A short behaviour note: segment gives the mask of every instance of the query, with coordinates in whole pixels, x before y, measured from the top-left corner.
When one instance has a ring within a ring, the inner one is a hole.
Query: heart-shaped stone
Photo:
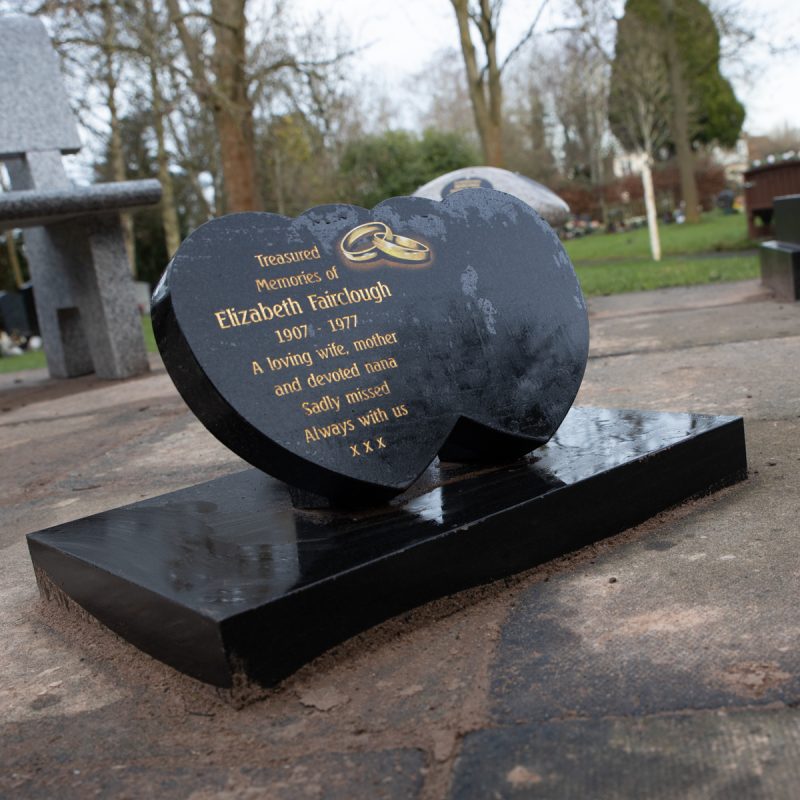
[[[497,191],[478,189],[456,193],[441,203],[420,198],[392,198],[371,211],[348,205],[319,206],[294,219],[267,213],[239,213],[213,220],[194,231],[176,252],[153,296],[153,327],[166,368],[189,407],[220,441],[253,465],[297,487],[348,505],[372,505],[406,489],[438,454],[444,460],[498,462],[518,457],[546,442],[560,425],[578,392],[588,354],[588,316],[577,278],[563,247],[549,226],[523,202]]]

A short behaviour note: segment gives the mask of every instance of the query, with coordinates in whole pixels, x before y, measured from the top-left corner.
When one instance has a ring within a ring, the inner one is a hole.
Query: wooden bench
[[[104,378],[125,378],[147,371],[148,361],[119,216],[120,211],[158,203],[162,190],[156,179],[84,186],[73,185],[66,175],[61,156],[77,152],[81,148],[74,116],[69,106],[56,55],[42,22],[27,16],[0,16],[0,161],[5,164],[13,191],[0,194],[0,229],[25,228],[24,249],[33,282],[38,319],[50,375],[61,378],[94,372]]]

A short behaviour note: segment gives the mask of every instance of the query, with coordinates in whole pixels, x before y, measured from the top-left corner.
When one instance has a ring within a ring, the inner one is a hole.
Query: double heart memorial
[[[193,233],[176,253],[154,295],[153,323],[164,363],[189,407],[224,444],[255,466],[301,489],[346,505],[371,505],[409,488],[436,456],[449,461],[510,461],[547,442],[561,423],[580,388],[588,351],[587,312],[575,274],[563,247],[550,228],[527,205],[504,193],[484,190],[458,192],[441,203],[419,198],[395,198],[368,211],[343,204],[317,208],[293,220],[273,214],[240,213],[209,222]]]
[[[689,497],[741,480],[747,473],[741,418],[571,407],[586,367],[588,342],[587,311],[571,264],[552,230],[522,202],[494,190],[469,188],[437,201],[396,197],[370,210],[342,205],[312,209],[294,220],[271,214],[240,213],[209,222],[183,242],[153,295],[153,324],[164,363],[188,406],[221,441],[256,467],[28,535],[28,542],[41,593],[68,606],[79,605],[139,648],[197,678],[225,688],[246,684],[242,677],[271,686],[313,657],[358,632],[433,598],[507,576],[624,529]]]

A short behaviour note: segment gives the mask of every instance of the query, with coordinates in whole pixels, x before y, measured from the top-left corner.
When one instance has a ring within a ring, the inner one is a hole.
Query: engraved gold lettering
[[[292,381],[276,385],[274,388],[275,395],[279,397],[302,391],[302,386],[300,382],[299,376],[296,376]]]
[[[268,305],[261,302],[256,306],[248,309],[238,309],[231,307],[214,312],[217,323],[221,329],[225,329],[269,321],[273,319],[295,316],[303,313],[303,309],[298,301],[288,297],[278,303]]]
[[[397,332],[389,332],[384,334],[376,333],[363,339],[356,339],[353,343],[354,348],[358,352],[397,343]]]
[[[364,363],[364,367],[367,373],[371,374],[389,369],[397,368],[397,362],[394,357],[390,357],[370,362]]]
[[[345,400],[349,405],[353,405],[380,397],[389,395],[391,392],[388,382],[386,380],[376,386],[363,388],[358,388],[352,391],[345,393]]]
[[[296,275],[284,276],[273,278],[259,278],[255,280],[256,288],[259,293],[268,291],[272,291],[319,283],[323,280],[321,276],[318,272],[308,272],[302,271]]]
[[[295,340],[300,340],[308,337],[308,324],[302,324],[275,330],[274,332],[279,343],[283,344]]]
[[[332,423],[328,425],[313,426],[304,429],[305,438],[307,443],[314,442],[333,437],[345,437],[356,429],[352,420],[348,419],[346,420]]]
[[[341,407],[341,400],[339,396],[325,395],[317,401],[311,402],[307,401],[301,402],[301,407],[307,416],[311,416],[330,411],[339,411]]]
[[[310,367],[314,363],[310,352],[305,351],[301,353],[290,353],[284,356],[277,356],[273,357],[267,356],[265,360],[267,365],[271,371],[277,371],[292,366],[305,366]]]
[[[320,259],[321,255],[317,245],[309,249],[292,251],[276,254],[258,254],[254,256],[261,267],[281,265],[288,263],[294,263],[302,261]]]
[[[317,348],[315,351],[318,357],[321,359],[335,358],[335,357],[347,355],[349,351],[346,350],[345,347],[340,344],[335,342],[331,342],[325,348]]]
[[[327,310],[345,305],[355,304],[365,302],[374,302],[379,305],[386,299],[392,296],[390,288],[380,280],[371,286],[352,290],[346,287],[336,292],[327,291],[323,294],[310,294],[306,296],[313,311]]]
[[[391,408],[393,415],[397,418],[402,418],[403,416],[407,416],[409,412],[407,406],[404,404],[399,404]]]
[[[349,367],[341,367],[326,373],[310,373],[305,380],[310,388],[318,388],[332,383],[336,383],[358,377],[360,377],[360,370],[355,362]]]
[[[376,425],[389,420],[389,417],[385,410],[381,407],[377,407],[368,412],[367,414],[357,417],[360,424],[364,427],[368,427],[371,425]]]

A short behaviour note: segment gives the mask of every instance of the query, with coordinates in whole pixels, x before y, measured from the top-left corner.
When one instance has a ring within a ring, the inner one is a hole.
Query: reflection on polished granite
[[[574,408],[550,443],[517,463],[480,467],[435,463],[411,489],[387,505],[360,512],[303,511],[293,508],[285,485],[253,469],[29,535],[30,552],[44,593],[52,597],[54,587],[146,652],[198,678],[219,685],[230,685],[236,671],[270,685],[329,647],[367,627],[428,600],[517,572],[619,531],[685,499],[743,479],[747,474],[742,419],[689,414]]]

